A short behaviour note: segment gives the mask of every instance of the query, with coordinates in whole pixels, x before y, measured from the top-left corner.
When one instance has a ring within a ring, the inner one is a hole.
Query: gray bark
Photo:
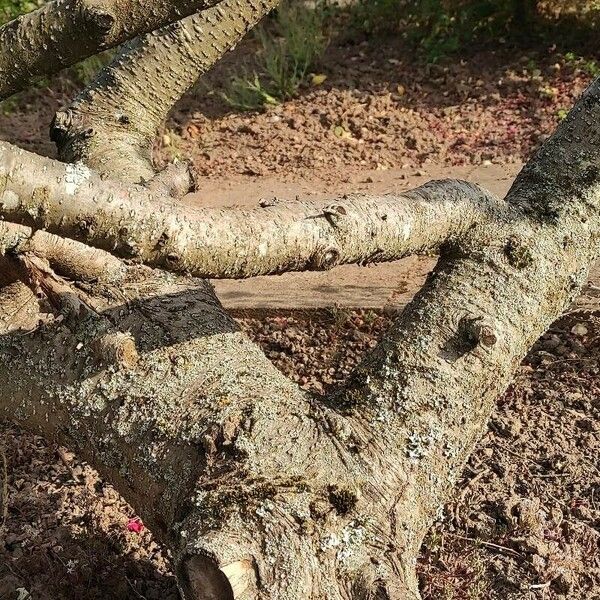
[[[151,154],[152,145],[158,130],[172,107],[221,56],[237,44],[244,35],[265,15],[278,4],[279,0],[224,0],[212,8],[191,16],[126,44],[111,64],[101,71],[95,81],[66,109],[57,113],[52,126],[52,135],[57,144],[61,159],[70,162],[83,159],[89,167],[123,181],[140,182],[151,180],[154,176]]]
[[[37,10],[20,16],[0,28],[0,98],[4,98],[27,87],[34,80],[44,75],[49,75],[108,48],[112,48],[136,36],[156,29],[214,4],[218,0],[154,0],[150,3],[142,0],[56,0],[47,3]]]
[[[132,266],[117,287],[99,283],[86,300],[97,316],[48,324],[33,336],[3,335],[2,406],[6,414],[75,448],[107,474],[174,551],[181,585],[187,598],[333,599],[418,597],[414,563],[421,540],[483,429],[498,394],[504,390],[526,350],[571,301],[585,280],[588,267],[598,252],[600,230],[598,164],[600,87],[597,82],[518,178],[506,200],[510,217],[473,224],[441,249],[441,260],[427,283],[369,357],[357,368],[345,388],[322,401],[305,395],[278,373],[225,315],[208,288],[197,280],[175,279]],[[128,331],[135,341],[137,360],[106,365],[95,353],[100,338]]]
[[[156,198],[145,188],[106,180],[83,165],[65,164],[35,155],[0,142],[0,212],[6,219],[84,242],[112,253],[173,271],[214,278],[238,278],[300,270],[324,270],[340,264],[391,261],[412,254],[431,251],[460,237],[472,227],[511,218],[509,208],[476,185],[452,180],[433,182],[400,196],[351,196],[325,202],[301,202],[266,205],[248,211],[236,208],[214,209],[192,209],[163,197]],[[8,238],[3,245],[17,250],[22,242],[12,229],[5,232]],[[115,163],[120,174],[121,161]]]
[[[503,203],[464,182],[440,182],[396,198],[348,198],[326,206],[300,203],[237,214],[234,210],[183,214],[176,204],[161,203],[146,189],[100,178],[81,164],[64,166],[4,145],[0,146],[0,215],[26,224],[4,223],[0,233],[3,264],[19,277],[0,291],[0,414],[75,449],[111,480],[173,552],[181,592],[188,599],[298,600],[402,599],[419,597],[414,565],[421,541],[487,422],[495,398],[504,390],[527,349],[577,294],[600,247],[600,82],[596,82],[520,175]],[[279,373],[223,310],[208,283],[117,261],[109,276],[90,277],[79,263],[110,264],[105,254],[33,229],[42,227],[166,269],[246,275],[352,261],[384,260],[425,249],[439,249],[440,259],[428,282],[342,389],[324,399],[305,394]],[[103,144],[71,143],[72,159],[88,161],[121,182],[133,179],[123,168],[123,153],[107,154]],[[152,128],[138,139],[128,138],[150,178],[153,174],[144,153]],[[154,119],[162,118],[170,103],[182,90],[172,80]],[[171,55],[142,44],[152,65]],[[31,308],[22,320],[14,309],[24,303]],[[65,277],[69,273],[87,284],[73,286]],[[143,107],[150,95],[136,84]],[[112,102],[108,88],[98,111]],[[45,296],[35,303],[30,287]],[[87,251],[94,260],[78,261]]]

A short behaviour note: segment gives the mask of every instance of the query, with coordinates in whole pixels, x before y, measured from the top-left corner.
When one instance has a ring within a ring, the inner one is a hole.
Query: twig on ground
[[[470,541],[478,544],[510,554],[514,556],[522,557],[523,555],[517,551],[511,548],[490,542],[454,533],[449,533],[453,536],[466,541]]]
[[[0,460],[2,464],[1,471],[1,475],[0,506],[0,531],[3,531],[5,527],[8,515],[8,463],[4,447],[0,447]]]

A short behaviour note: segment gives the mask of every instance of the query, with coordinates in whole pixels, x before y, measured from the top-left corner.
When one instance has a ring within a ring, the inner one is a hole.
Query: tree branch
[[[123,275],[124,267],[121,261],[107,252],[96,249],[76,241],[59,237],[42,230],[35,231],[28,227],[6,222],[0,222],[0,254],[12,254],[31,253],[43,259],[47,260],[51,267],[59,274],[76,281],[89,282],[99,279],[107,281],[115,281]]]
[[[395,260],[414,253],[434,250],[460,236],[475,225],[509,219],[509,214],[502,203],[476,185],[452,180],[433,182],[400,196],[358,196],[341,198],[332,202],[297,202],[250,209],[195,209],[163,199],[156,199],[143,188],[103,179],[82,165],[67,165],[15,149],[0,142],[0,160],[0,214],[7,219],[82,241],[120,256],[174,271],[215,278],[237,278],[299,270],[320,270],[347,263],[365,263]]]
[[[405,201],[346,198],[327,206],[301,203],[291,208],[274,206],[243,213],[245,220],[269,214],[264,223],[241,224],[235,210],[191,212],[171,203],[158,203],[147,190],[103,180],[80,164],[66,166],[0,145],[0,199],[3,215],[40,227],[45,226],[129,256],[177,270],[193,266],[248,274],[265,249],[277,257],[275,265],[258,260],[266,271],[296,264],[284,246],[305,243],[334,245],[342,258],[373,260],[375,251],[389,257],[419,249],[440,247],[441,258],[432,277],[342,391],[322,403],[302,393],[281,375],[223,312],[209,287],[199,282],[129,265],[121,282],[94,290],[95,307],[89,316],[69,324],[58,320],[28,336],[11,333],[0,336],[0,411],[51,437],[58,436],[108,475],[172,549],[180,586],[186,599],[235,598],[291,600],[302,598],[406,600],[419,597],[414,565],[422,538],[484,426],[497,394],[504,389],[527,348],[577,294],[598,251],[600,239],[600,82],[596,82],[518,179],[504,204],[465,183],[434,184],[409,194]],[[136,346],[135,359],[107,365],[100,358],[105,339],[128,331]],[[221,224],[252,242],[249,250],[240,247]],[[229,250],[226,256],[219,254],[219,243]],[[313,254],[301,256],[307,265]]]
[[[480,223],[442,250],[437,266],[424,287],[352,375],[344,388],[329,398],[329,404],[349,419],[348,437],[365,448],[363,459],[383,475],[377,482],[384,489],[382,511],[393,525],[400,547],[411,547],[416,555],[424,535],[442,505],[485,426],[499,394],[506,389],[526,352],[545,330],[569,306],[587,280],[589,268],[600,252],[600,79],[594,83],[553,136],[521,172],[506,199],[516,218],[492,224]],[[400,564],[406,580],[417,588],[412,565]]]
[[[67,162],[84,161],[89,167],[123,181],[138,182],[150,180],[154,175],[151,157],[152,146],[158,129],[173,106],[222,55],[235,46],[248,31],[277,4],[279,0],[223,0],[218,5],[139,38],[124,46],[113,62],[100,72],[96,80],[85,89],[69,108],[58,112],[52,126],[52,137],[57,143],[61,159]]]
[[[30,13],[22,15],[0,28],[0,98],[4,98],[26,87],[38,77],[49,75],[101,51],[118,45],[138,35],[151,31],[187,16],[214,4],[216,0],[153,0],[149,2],[142,0],[55,0]]]

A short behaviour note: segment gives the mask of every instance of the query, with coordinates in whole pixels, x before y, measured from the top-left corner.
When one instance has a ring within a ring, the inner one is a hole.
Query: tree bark
[[[0,145],[0,215],[23,224],[0,223],[1,265],[17,278],[0,290],[0,414],[75,449],[112,482],[171,550],[180,587],[185,600],[346,600],[419,598],[414,564],[423,538],[487,422],[496,397],[505,389],[527,349],[577,294],[600,247],[600,82],[595,82],[552,137],[522,171],[504,202],[465,182],[438,182],[398,197],[341,199],[325,204],[299,202],[288,206],[265,206],[253,211],[190,211],[132,182],[154,179],[149,150],[153,133],[171,105],[197,76],[186,61],[205,69],[272,5],[268,0],[227,0],[218,7],[130,45],[96,83],[54,126],[65,157],[88,164],[65,165]],[[439,250],[440,260],[424,287],[341,389],[323,399],[303,393],[272,366],[224,311],[207,282],[134,264],[136,259],[172,271],[237,276],[391,259],[422,250]],[[99,251],[39,230],[40,226],[135,260],[125,264]],[[159,72],[166,61],[174,61],[176,76]],[[197,19],[206,19],[207,30],[196,32]],[[106,144],[114,132],[115,153]],[[101,178],[89,165],[111,176]]]
[[[214,278],[239,278],[301,270],[324,270],[340,264],[391,261],[412,254],[437,250],[440,246],[460,237],[475,225],[511,219],[509,207],[478,186],[465,182],[448,180],[430,183],[403,195],[374,197],[357,195],[323,202],[268,203],[254,209],[194,209],[163,197],[156,198],[144,188],[106,180],[82,165],[67,165],[20,150],[0,141],[0,213],[7,219],[81,241],[121,256],[173,271]],[[11,228],[3,245],[16,248],[22,243]]]
[[[58,112],[52,126],[52,137],[56,141],[61,159],[70,162],[83,159],[89,167],[123,181],[138,183],[152,179],[155,175],[151,156],[152,146],[158,130],[172,107],[221,56],[236,45],[248,31],[277,4],[279,0],[224,0],[214,7],[136,39],[123,47],[119,54],[80,95],[68,109]]]
[[[0,98],[4,98],[25,88],[36,79],[44,75],[49,75],[108,48],[112,48],[138,35],[151,31],[213,5],[218,0],[153,0],[149,2],[142,0],[56,0],[47,3],[37,10],[20,16],[0,28]]]
[[[173,550],[184,598],[314,599],[418,598],[414,565],[421,541],[486,424],[496,396],[504,390],[527,349],[576,296],[599,249],[600,221],[599,147],[600,85],[596,82],[520,175],[505,200],[509,210],[494,221],[477,219],[441,248],[441,259],[426,285],[340,391],[323,400],[302,393],[273,368],[224,313],[206,284],[130,266],[118,285],[99,282],[88,291],[86,319],[53,321],[29,337],[8,333],[0,339],[2,407],[6,415],[76,448],[111,480]],[[106,363],[95,353],[100,340],[128,331],[135,342],[137,361]]]

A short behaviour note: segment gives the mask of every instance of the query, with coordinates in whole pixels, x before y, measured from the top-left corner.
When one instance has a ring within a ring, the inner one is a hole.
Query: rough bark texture
[[[57,0],[46,4],[37,10],[19,17],[0,28],[0,98],[4,98],[26,87],[34,80],[43,75],[49,75],[101,51],[118,45],[136,36],[156,29],[214,4],[218,0],[153,0],[149,2],[142,0]]]
[[[98,77],[68,108],[56,114],[51,133],[57,144],[61,159],[70,162],[83,159],[89,167],[123,181],[140,182],[154,178],[151,156],[152,145],[157,131],[175,102],[226,52],[235,46],[246,33],[277,4],[279,0],[223,0],[218,5],[135,40],[124,46],[113,62],[99,73]]]
[[[123,266],[120,260],[107,252],[95,249],[75,241],[59,237],[42,230],[34,231],[28,227],[6,222],[0,222],[0,255],[33,254],[47,261],[54,270],[61,275],[77,281],[87,282],[96,280],[101,278],[107,281],[117,280],[122,274]]]
[[[38,301],[30,287],[19,280],[13,280],[0,288],[0,335],[15,329],[33,330],[39,325],[39,321],[38,317],[39,313]]]
[[[508,217],[508,209],[504,204],[476,185],[452,180],[433,182],[400,196],[351,196],[325,202],[267,203],[255,209],[192,209],[164,198],[156,199],[146,189],[105,180],[82,165],[66,165],[0,143],[0,209],[5,218],[88,243],[126,258],[133,258],[149,265],[211,278],[237,278],[299,270],[326,269],[344,263],[367,263],[395,260],[411,254],[433,250],[460,237],[476,224],[489,224]]]
[[[525,351],[570,302],[585,281],[588,267],[598,253],[600,230],[599,147],[600,87],[597,82],[518,178],[494,222],[477,220],[441,248],[441,260],[426,285],[342,390],[323,401],[305,395],[278,373],[225,315],[206,284],[130,266],[117,286],[100,282],[88,290],[86,317],[52,322],[28,337],[9,333],[0,339],[2,407],[6,415],[74,447],[107,475],[173,549],[185,598],[311,599],[418,598],[414,564],[421,541],[485,425],[497,395],[504,390]],[[129,332],[136,345],[135,360],[104,363],[94,349],[119,332]]]
[[[496,396],[504,390],[527,349],[577,294],[600,247],[600,83],[595,82],[558,130],[524,169],[503,203],[464,182],[438,182],[399,197],[341,199],[330,204],[299,203],[248,210],[191,211],[155,198],[146,188],[122,183],[154,178],[148,147],[158,123],[191,82],[273,4],[264,0],[227,0],[221,6],[130,45],[66,117],[58,117],[55,129],[66,158],[85,161],[119,181],[102,179],[82,164],[64,165],[0,144],[0,215],[24,224],[0,224],[1,271],[11,276],[0,292],[0,414],[75,449],[112,481],[171,549],[185,600],[346,600],[419,598],[414,566],[421,541],[486,424]],[[440,261],[424,287],[342,389],[324,399],[306,395],[277,371],[223,310],[207,282],[134,264],[124,265],[103,253],[34,229],[41,227],[168,270],[235,276],[390,259],[421,250],[439,249]],[[212,16],[200,32],[195,20]],[[171,187],[155,179],[158,190]]]

